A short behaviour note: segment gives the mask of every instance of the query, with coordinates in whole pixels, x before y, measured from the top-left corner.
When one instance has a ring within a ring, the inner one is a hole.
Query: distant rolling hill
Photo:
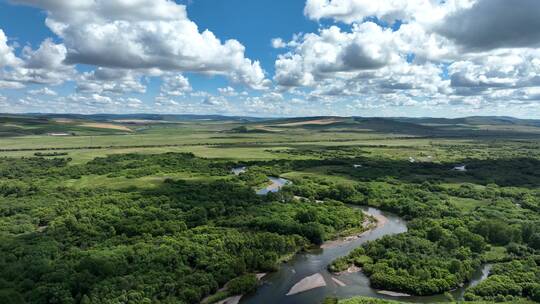
[[[477,116],[452,119],[442,118],[374,118],[354,117],[350,118],[338,117],[321,117],[294,118],[271,120],[254,124],[272,128],[300,128],[330,132],[360,132],[364,131],[412,136],[431,137],[466,137],[485,136],[489,137],[506,136],[528,137],[532,135],[540,135],[540,120],[527,120],[508,117],[483,117]]]
[[[144,125],[170,123],[201,123],[210,122],[226,124],[231,124],[230,133],[261,133],[284,132],[296,129],[311,130],[315,132],[372,132],[397,135],[423,137],[489,137],[508,136],[517,138],[535,136],[540,135],[540,120],[526,119],[520,119],[509,117],[477,116],[451,119],[447,118],[406,118],[402,117],[388,118],[345,117],[326,116],[287,118],[262,118],[235,116],[205,115],[134,114],[97,114],[93,115],[71,114],[46,114],[35,113],[22,115],[0,114],[0,137],[6,137],[32,135],[102,135],[124,133],[130,133],[138,130],[137,125]]]
[[[162,121],[176,122],[187,121],[202,121],[206,120],[217,121],[259,121],[264,119],[260,118],[237,116],[207,115],[175,114],[92,114],[88,115],[80,114],[49,114],[33,113],[26,115],[31,117],[54,118],[60,118],[84,120],[103,121],[128,120],[157,121],[155,122]]]
[[[533,126],[540,127],[540,120],[528,119],[520,119],[511,117],[499,116],[472,116],[470,117],[458,118],[454,119],[442,118],[393,118],[396,120],[421,124],[429,124],[452,125],[466,124],[471,125],[514,125]]]
[[[138,125],[190,122],[231,122],[240,124],[263,120],[259,118],[243,117],[231,117],[216,115],[172,115],[150,114],[97,114],[93,115],[73,114],[52,114],[30,113],[21,115],[11,114],[0,114],[0,137],[11,137],[31,135],[67,136],[78,135],[103,135],[125,133],[131,133],[139,129]]]
[[[116,124],[97,120],[79,119],[75,116],[57,117],[51,116],[19,115],[0,115],[0,137],[11,137],[33,135],[66,136],[81,135],[102,135],[124,133],[129,133],[133,132],[130,128],[120,124]]]

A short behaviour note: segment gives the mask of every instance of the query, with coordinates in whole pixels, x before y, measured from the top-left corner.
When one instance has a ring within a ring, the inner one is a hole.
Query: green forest
[[[104,136],[94,139],[96,148],[76,147],[82,137],[69,137],[66,142],[41,137],[48,147],[27,147],[26,137],[1,139],[14,146],[0,155],[0,303],[78,304],[101,303],[214,303],[231,296],[252,294],[260,288],[259,274],[273,272],[299,252],[307,252],[330,240],[363,232],[371,219],[354,206],[370,206],[395,214],[406,221],[407,232],[383,237],[366,243],[327,265],[329,272],[340,273],[355,264],[368,277],[371,288],[418,296],[447,295],[447,301],[528,303],[540,301],[540,143],[527,134],[520,140],[496,137],[452,138],[409,138],[376,132],[367,134],[345,129],[341,123],[335,129],[307,127],[287,128],[276,134],[252,131],[238,133],[240,126],[255,131],[260,123],[234,123],[217,126],[213,124],[150,126],[141,134]],[[468,283],[476,271],[485,265],[491,265],[488,277],[465,291],[463,300],[454,298],[448,293]],[[291,182],[278,191],[258,196],[256,190],[269,186],[268,177],[283,177]],[[342,299],[327,298],[327,303],[388,303],[381,299],[364,298]],[[188,143],[167,144],[164,138],[178,131]],[[109,136],[117,136],[122,146],[114,147],[100,142]],[[230,170],[246,166],[247,172],[235,175]],[[460,171],[454,168],[463,165],[468,169]]]
[[[69,166],[69,159],[62,158],[50,159],[40,158],[0,159],[1,182],[0,233],[0,302],[5,303],[196,303],[236,277],[250,273],[272,271],[282,259],[306,247],[320,243],[342,231],[361,227],[363,215],[336,201],[315,205],[307,203],[291,203],[285,197],[257,196],[251,188],[252,181],[247,177],[228,177],[231,164],[224,162],[213,162],[195,157],[191,154],[169,154],[147,156],[137,155],[120,155],[96,159],[84,165]],[[191,181],[167,179],[157,188],[148,189],[132,187],[118,190],[102,189],[75,189],[61,185],[66,180],[96,174],[109,178],[121,176],[132,178],[172,171],[222,177],[212,181]],[[240,294],[253,287],[249,284],[233,283],[230,292]]]

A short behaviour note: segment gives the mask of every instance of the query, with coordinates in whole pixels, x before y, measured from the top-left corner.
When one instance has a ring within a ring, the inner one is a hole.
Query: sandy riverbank
[[[362,268],[359,267],[355,265],[351,265],[349,268],[343,271],[335,273],[334,274],[338,276],[342,275],[347,274],[357,273],[362,271]]]
[[[218,302],[214,302],[214,304],[238,304],[242,298],[244,296],[242,295],[235,295],[219,301]],[[260,282],[267,274],[268,273],[256,273],[255,275],[258,281]],[[212,295],[205,297],[201,302],[202,303],[208,303],[208,300]],[[226,284],[224,287],[218,290],[218,292],[223,292],[227,291],[227,289]]]
[[[337,284],[338,286],[343,287],[348,286],[345,283],[338,279],[334,277],[331,278],[333,282]]]
[[[242,297],[242,295],[240,295],[236,296],[230,297],[215,303],[216,304],[238,304],[240,301]]]
[[[408,294],[402,293],[390,291],[382,290],[378,290],[377,293],[389,296],[396,297],[409,297],[412,295]]]
[[[388,218],[382,215],[371,215],[364,212],[364,213],[369,219],[363,223],[363,227],[367,230],[359,234],[340,238],[336,239],[338,240],[333,240],[325,242],[320,246],[323,249],[333,248],[341,246],[356,240],[368,234],[372,231],[376,229],[381,228],[388,222]]]
[[[310,290],[317,288],[326,286],[326,282],[324,278],[321,273],[317,273],[317,274],[312,275],[305,278],[300,281],[292,287],[286,295],[288,296],[293,295]]]

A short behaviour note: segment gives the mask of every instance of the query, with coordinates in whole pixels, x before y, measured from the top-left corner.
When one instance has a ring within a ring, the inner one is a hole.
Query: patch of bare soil
[[[107,123],[84,123],[79,126],[84,127],[94,128],[105,129],[109,129],[123,131],[129,132],[133,132],[132,130],[125,126]]]
[[[327,125],[343,121],[343,119],[337,118],[331,118],[329,119],[321,119],[305,121],[289,123],[279,124],[276,126],[289,127],[297,126],[310,125]]]

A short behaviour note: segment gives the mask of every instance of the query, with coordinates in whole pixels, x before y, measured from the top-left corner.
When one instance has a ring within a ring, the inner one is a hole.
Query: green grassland
[[[0,156],[30,156],[39,151],[55,151],[68,152],[75,163],[82,163],[97,157],[113,154],[132,153],[192,152],[201,157],[256,160],[283,158],[281,159],[306,158],[306,150],[316,151],[328,147],[361,147],[363,152],[398,159],[414,158],[421,161],[457,161],[470,156],[486,158],[491,157],[490,150],[497,149],[497,156],[538,155],[540,145],[536,139],[540,133],[540,127],[528,124],[503,125],[512,131],[502,132],[499,125],[485,125],[487,121],[481,121],[482,125],[465,124],[456,126],[444,124],[437,125],[420,121],[415,123],[386,119],[342,119],[329,125],[310,125],[311,121],[337,118],[311,118],[246,122],[235,120],[213,121],[173,121],[165,123],[161,121],[148,121],[138,124],[119,123],[115,120],[97,122],[117,125],[133,131],[127,132],[107,128],[99,129],[80,127],[94,121],[80,118],[63,122],[45,117],[24,117],[13,116],[0,119]],[[246,133],[232,132],[240,126],[256,131],[260,128],[273,128],[280,132],[250,132]],[[15,124],[30,132],[1,132],[1,129]],[[50,136],[55,132],[67,132],[72,136]],[[308,157],[316,158],[321,156],[312,151]],[[291,123],[295,126],[284,126]]]

